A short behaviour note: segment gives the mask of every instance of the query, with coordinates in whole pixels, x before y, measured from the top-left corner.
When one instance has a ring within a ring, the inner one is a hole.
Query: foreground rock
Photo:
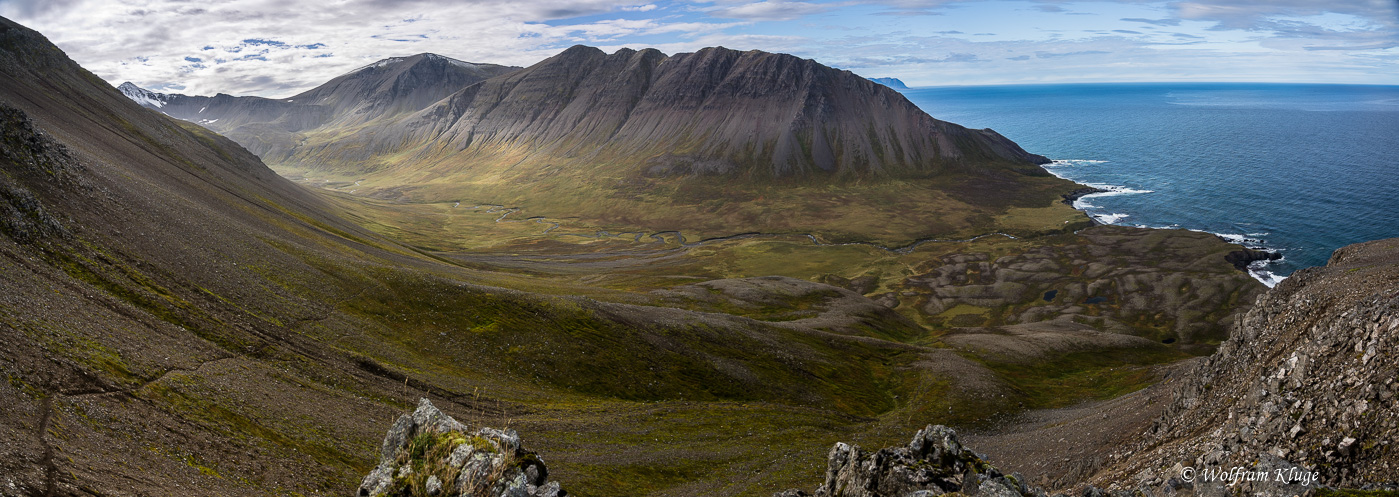
[[[830,450],[825,481],[815,491],[815,497],[927,497],[952,493],[1000,497],[1045,496],[1043,489],[1026,485],[1024,477],[1018,474],[1005,475],[972,451],[962,446],[952,429],[939,425],[921,429],[907,446],[885,448],[872,453],[844,443],[838,443]],[[793,489],[778,493],[773,497],[802,497],[814,495]]]
[[[383,443],[379,464],[363,481],[358,490],[358,496],[434,496],[511,497],[563,497],[567,495],[556,482],[547,481],[547,469],[543,461],[533,452],[523,449],[516,431],[483,427],[471,432],[467,426],[444,414],[426,399],[422,399],[414,413],[402,415],[389,431]]]

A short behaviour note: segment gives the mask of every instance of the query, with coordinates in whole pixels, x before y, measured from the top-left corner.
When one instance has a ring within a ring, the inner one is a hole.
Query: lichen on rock
[[[547,468],[540,456],[522,448],[518,434],[514,430],[483,427],[474,430],[441,412],[428,399],[421,399],[415,412],[400,416],[385,436],[378,466],[367,475],[359,487],[358,495],[362,497],[454,496],[473,497],[563,497],[567,495],[556,482],[547,481]]]

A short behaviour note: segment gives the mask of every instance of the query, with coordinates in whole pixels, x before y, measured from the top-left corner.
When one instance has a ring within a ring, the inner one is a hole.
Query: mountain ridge
[[[647,114],[686,112],[693,118],[720,108],[741,113],[722,118],[719,140],[688,147],[673,140],[657,148],[700,149],[692,162],[686,154],[653,154],[646,174],[724,174],[745,161],[771,162],[773,176],[814,171],[845,173],[861,169],[873,174],[893,174],[905,169],[924,173],[935,162],[962,162],[965,155],[980,161],[1048,163],[1048,159],[1028,153],[992,130],[972,130],[933,119],[897,94],[881,94],[879,86],[863,84],[864,78],[793,56],[752,50],[740,53],[720,46],[668,56],[654,49],[621,49],[612,55],[578,44],[525,70],[528,74],[474,90],[471,85],[515,72],[515,68],[482,70],[489,65],[468,63],[430,53],[384,59],[343,74],[315,88],[284,99],[227,96],[199,97],[151,92],[128,82],[121,85],[122,91],[145,106],[225,132],[241,143],[252,139],[236,128],[258,122],[256,117],[227,119],[225,112],[205,112],[209,102],[224,99],[280,107],[258,117],[264,122],[283,122],[293,113],[325,113],[317,107],[330,106],[328,117],[310,118],[284,128],[289,133],[339,120],[349,126],[411,112],[411,116],[387,123],[396,132],[360,144],[387,150],[383,155],[395,155],[394,144],[431,142],[434,146],[466,148],[481,140],[492,145],[525,142],[535,145],[568,139],[575,142],[557,155],[575,156],[583,146],[603,147],[608,140],[636,136],[649,142],[666,142],[668,137],[694,135],[696,126],[676,126],[675,117],[657,117]],[[839,122],[832,107],[842,105],[828,87],[853,85],[877,98],[880,109],[913,115],[913,122],[896,124],[934,138],[922,141],[909,132],[878,130],[873,122],[866,125],[874,143],[850,140],[861,133],[843,129],[844,135],[826,139],[832,128],[816,129],[814,121]],[[423,61],[437,61],[472,71],[471,76],[434,83],[443,88],[461,88],[444,96],[436,92],[402,95],[401,86],[413,86],[397,76],[421,67]],[[563,98],[568,100],[548,103],[564,122],[555,126],[538,122],[547,113],[507,109],[504,124],[495,113],[515,102],[533,102],[539,98]],[[762,109],[779,113],[775,120],[732,103],[714,101],[727,97],[755,103],[785,92],[794,100],[786,109]],[[364,83],[365,73],[381,71],[393,74],[391,87],[375,81]],[[263,159],[283,159],[262,147],[251,146]],[[640,152],[649,148],[628,142],[621,154]],[[803,78],[792,86],[770,86],[783,79]],[[552,94],[541,87],[554,85],[566,91]],[[576,78],[560,78],[558,72],[588,75]],[[495,97],[482,105],[473,105],[477,97]],[[633,113],[641,114],[639,123],[629,123]],[[613,86],[597,88],[605,80]],[[580,103],[567,98],[588,98]]]
[[[446,129],[428,140],[443,146],[490,148],[525,141],[537,149],[567,142],[555,156],[602,153],[647,156],[646,175],[724,174],[754,163],[750,174],[780,176],[820,171],[839,175],[860,172],[881,175],[936,173],[939,167],[967,166],[969,161],[1047,164],[1047,159],[1029,153],[990,130],[972,130],[933,119],[900,95],[848,72],[820,65],[813,60],[752,50],[740,52],[718,47],[668,57],[658,51],[622,49],[612,55],[580,44],[502,80],[485,81],[480,89],[462,89],[445,104],[451,109],[428,108],[400,123],[409,129]],[[563,125],[537,124],[542,114],[529,115],[524,109],[501,109],[513,102],[547,102]],[[565,96],[556,94],[540,95],[539,87],[573,88]],[[571,80],[558,74],[582,75]]]

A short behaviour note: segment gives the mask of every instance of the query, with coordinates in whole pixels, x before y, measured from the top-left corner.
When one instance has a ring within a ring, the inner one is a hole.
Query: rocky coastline
[[[1267,249],[1246,247],[1241,250],[1230,252],[1225,259],[1232,264],[1240,271],[1249,272],[1249,265],[1258,261],[1273,261],[1283,259],[1282,254],[1276,251]],[[1070,191],[1061,195],[1061,201],[1066,205],[1073,206],[1077,200],[1092,194],[1109,192],[1110,190],[1092,187],[1082,187]],[[1105,224],[1089,214],[1089,219],[1095,226]],[[1233,243],[1239,242],[1217,235],[1222,240]],[[1244,240],[1252,242],[1254,240]]]
[[[1282,254],[1272,250],[1244,248],[1243,250],[1233,251],[1226,255],[1225,259],[1241,271],[1247,271],[1250,264],[1257,261],[1270,261],[1282,259]]]
[[[1108,192],[1108,190],[1092,187],[1081,187],[1061,195],[1062,202],[1067,205],[1073,206],[1076,201],[1083,197],[1091,194]]]

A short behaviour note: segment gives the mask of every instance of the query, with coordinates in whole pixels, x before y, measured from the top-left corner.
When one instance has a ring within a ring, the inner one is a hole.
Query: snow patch
[[[466,62],[449,57],[428,53],[430,54],[426,54],[426,58],[436,60],[444,60],[450,64],[459,67],[469,69],[476,69],[478,66],[474,64]]]
[[[392,57],[390,58],[384,59],[368,65],[356,69],[351,73],[355,73],[370,70],[386,67],[389,65],[405,60],[405,57]]]
[[[143,89],[129,82],[125,82],[117,88],[126,96],[141,105],[149,107],[160,108],[166,104],[169,96]]]

